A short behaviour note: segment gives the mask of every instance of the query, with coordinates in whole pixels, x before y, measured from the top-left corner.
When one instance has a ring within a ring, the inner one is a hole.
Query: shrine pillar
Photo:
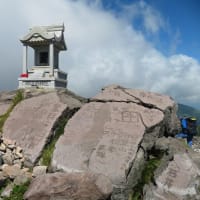
[[[52,76],[54,76],[54,44],[52,43],[50,43],[49,48],[49,64],[52,68]]]
[[[27,63],[28,51],[28,47],[29,46],[25,45],[23,47],[23,65],[22,74],[25,74],[23,75],[27,74]]]

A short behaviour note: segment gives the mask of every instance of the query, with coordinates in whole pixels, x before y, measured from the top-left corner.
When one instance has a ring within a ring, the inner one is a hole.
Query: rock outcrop
[[[112,199],[128,199],[129,189],[133,187],[133,182],[137,180],[144,164],[147,151],[153,148],[157,137],[173,135],[177,130],[176,103],[170,97],[158,94],[136,90],[126,89],[119,86],[110,86],[103,89],[101,93],[91,99],[89,103],[84,105],[69,121],[65,129],[65,133],[57,142],[52,161],[52,166],[54,170],[63,170],[67,172],[77,172],[90,171],[103,174],[110,178],[114,187],[114,191],[112,195]]]
[[[23,148],[26,159],[26,164],[30,166],[37,162],[41,154],[44,147],[49,141],[53,135],[59,121],[59,119],[63,117],[68,118],[80,107],[82,103],[70,93],[68,93],[63,90],[59,90],[57,91],[49,91],[42,94],[38,92],[26,91],[25,94],[26,99],[20,102],[14,109],[5,123],[3,129],[3,134],[5,138],[15,141],[17,145]]]
[[[150,184],[145,186],[143,199],[146,200],[152,199],[157,200],[196,200],[200,199],[200,193],[199,189],[200,183],[200,166],[199,161],[200,155],[189,148],[185,145],[183,141],[179,141],[173,138],[161,138],[157,140],[156,148],[166,150],[172,157],[168,162],[164,164],[164,159],[154,174],[154,184]]]
[[[112,191],[112,185],[109,179],[105,176],[96,174],[88,173],[56,173],[50,174],[43,175],[34,179],[31,184],[28,191],[25,193],[24,198],[26,200],[64,200],[68,199],[73,200],[106,200],[111,195]]]
[[[0,115],[5,113],[9,110],[3,129],[3,138],[0,142],[0,187],[5,187],[1,195],[5,197],[10,195],[13,186],[22,184],[33,178],[30,186],[23,198],[27,200],[39,199],[44,200],[51,199],[60,200],[64,199],[95,200],[126,200],[138,198],[146,200],[195,200],[200,199],[200,140],[196,137],[193,149],[188,148],[184,141],[172,137],[179,131],[180,125],[176,115],[177,107],[176,103],[168,96],[112,85],[104,88],[99,94],[88,100],[77,96],[66,90],[23,90],[24,99],[13,107],[12,100],[17,92],[5,93],[0,94]],[[51,166],[40,166],[41,162],[37,161],[49,146],[53,140],[56,144],[52,159]],[[63,119],[69,119],[63,134]],[[57,141],[59,128],[62,127],[61,137]],[[29,166],[33,171],[31,172],[24,166]],[[6,187],[7,179],[11,182]],[[13,109],[8,109],[10,105]],[[144,177],[148,177],[148,182]]]

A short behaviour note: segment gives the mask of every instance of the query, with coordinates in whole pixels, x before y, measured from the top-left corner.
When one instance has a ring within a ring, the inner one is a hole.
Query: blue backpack
[[[182,131],[183,133],[188,134],[196,135],[197,133],[197,122],[196,118],[192,117],[184,117],[186,118],[182,118],[180,119]]]

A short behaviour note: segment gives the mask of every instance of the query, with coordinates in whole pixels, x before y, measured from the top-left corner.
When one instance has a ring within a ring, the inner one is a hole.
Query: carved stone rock
[[[11,140],[16,141],[17,145],[21,147],[24,151],[24,154],[28,163],[35,163],[39,157],[45,145],[53,133],[55,126],[57,122],[58,118],[65,114],[66,110],[76,106],[80,108],[81,102],[70,96],[66,97],[68,100],[69,104],[66,104],[60,97],[56,91],[55,92],[51,92],[29,98],[24,100],[17,105],[12,112],[6,122],[3,129],[3,133],[4,137]],[[21,156],[19,152],[17,152],[19,158]]]
[[[155,179],[156,186],[152,186],[146,189],[144,200],[152,199],[159,200],[166,200],[171,199],[175,200],[186,199],[200,199],[196,197],[200,194],[198,187],[199,189],[200,182],[199,178],[200,174],[200,170],[195,163],[189,156],[187,153],[180,153],[174,155],[174,159],[170,162],[169,163],[165,170]]]
[[[97,173],[101,173],[109,177],[115,187],[122,191],[120,188],[125,188],[132,168],[136,161],[138,150],[141,144],[144,149],[151,148],[156,139],[168,131],[169,136],[177,128],[173,123],[170,130],[168,127],[170,123],[168,119],[173,115],[176,121],[176,104],[170,97],[153,93],[136,90],[131,90],[123,88],[119,86],[111,86],[103,89],[102,92],[90,100],[90,103],[84,105],[69,121],[65,129],[64,135],[62,135],[58,141],[53,155],[52,164],[53,169],[61,169],[67,172],[78,171],[91,171]]]

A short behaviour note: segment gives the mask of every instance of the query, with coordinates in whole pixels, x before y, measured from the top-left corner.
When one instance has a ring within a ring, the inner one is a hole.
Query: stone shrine
[[[64,38],[64,29],[65,29],[64,25],[55,25],[53,26],[38,26],[31,28],[29,33],[20,40],[23,44],[23,66],[22,73],[19,79],[18,78],[19,84],[19,88],[27,88],[31,87],[46,88],[66,88],[67,84],[67,74],[59,69],[59,52],[67,49]],[[34,51],[34,65],[29,69],[27,65],[28,61],[28,47],[32,47]]]

